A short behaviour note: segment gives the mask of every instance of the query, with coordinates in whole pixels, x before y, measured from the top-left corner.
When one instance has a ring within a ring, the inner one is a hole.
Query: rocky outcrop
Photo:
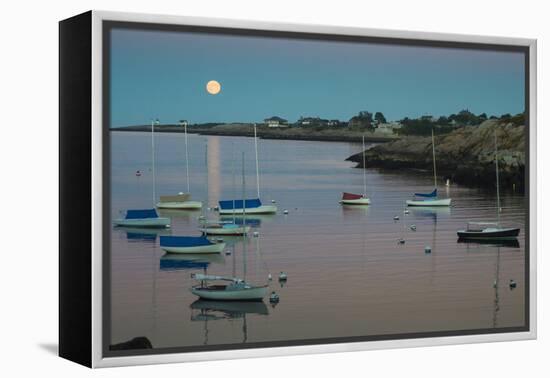
[[[448,134],[435,137],[436,154],[438,177],[448,178],[453,182],[470,186],[495,187],[495,155],[494,134],[496,130],[498,140],[500,185],[504,189],[515,189],[523,192],[525,184],[525,160],[526,142],[525,127],[511,124],[504,124],[497,119],[485,121],[478,126],[469,126],[460,128]],[[366,151],[367,166],[376,168],[395,169],[423,169],[432,172],[433,166],[431,137],[418,137],[408,136],[398,140],[378,145]],[[362,167],[362,157],[360,153],[346,159],[359,163],[358,167]]]

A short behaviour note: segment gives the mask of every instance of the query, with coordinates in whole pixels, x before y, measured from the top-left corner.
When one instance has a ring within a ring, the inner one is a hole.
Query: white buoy
[[[259,232],[255,231],[254,230],[253,235],[254,237],[258,237],[259,236]]]
[[[407,209],[405,209],[404,212],[404,214],[409,214],[409,210]]]
[[[279,275],[279,281],[286,281],[287,279],[287,274],[281,271]]]
[[[272,281],[272,276],[270,272],[268,275],[268,280],[271,281]]]
[[[184,193],[183,192],[179,192],[178,195],[183,195]]]
[[[289,213],[290,212],[286,209],[285,208],[283,212],[285,215]]]
[[[410,228],[412,231],[416,231],[416,225],[412,224],[411,226],[410,224]]]
[[[431,247],[429,246],[425,246],[424,252],[427,254],[430,254],[432,251]]]

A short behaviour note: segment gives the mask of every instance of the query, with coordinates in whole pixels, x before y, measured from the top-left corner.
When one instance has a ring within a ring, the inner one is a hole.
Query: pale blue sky
[[[192,122],[258,122],[274,114],[295,122],[300,116],[318,116],[325,118],[346,120],[362,110],[381,111],[391,120],[424,115],[447,115],[467,108],[477,114],[484,112],[488,114],[518,113],[524,111],[524,57],[522,53],[388,45],[380,44],[223,35],[198,33],[114,29],[112,33],[111,68],[111,121],[113,127],[149,123],[151,118],[159,118],[162,123],[174,123],[181,118]],[[218,80],[222,86],[222,92],[214,97],[205,91],[208,80]]]

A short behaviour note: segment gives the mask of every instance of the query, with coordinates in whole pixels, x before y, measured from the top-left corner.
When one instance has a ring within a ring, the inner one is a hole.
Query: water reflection
[[[519,248],[520,244],[517,239],[505,240],[507,239],[499,240],[481,239],[477,240],[467,239],[463,239],[459,238],[456,243],[465,244],[469,247],[471,245],[485,245],[498,247]]]
[[[180,255],[174,254],[166,254],[160,258],[160,263],[159,267],[161,271],[174,271],[192,269],[201,269],[206,270],[210,264],[214,263],[221,264],[226,263],[222,254],[184,254]]]
[[[125,232],[128,242],[147,242],[154,243],[159,235],[168,235],[172,232],[168,229],[152,229],[144,228],[130,227],[118,226],[116,229],[117,232]]]
[[[212,321],[227,320],[233,320],[242,319],[242,325],[241,329],[242,333],[242,343],[246,343],[248,339],[247,315],[259,315],[266,316],[270,314],[268,308],[263,302],[219,301],[209,301],[198,299],[189,306],[192,310],[191,321],[199,322],[203,322],[203,344],[208,345],[209,341],[210,331],[208,323]]]
[[[216,206],[220,198],[221,186],[221,175],[220,171],[221,167],[220,154],[220,138],[216,136],[212,136],[207,139],[208,146],[207,151],[207,181],[208,189],[207,207],[212,207]]]

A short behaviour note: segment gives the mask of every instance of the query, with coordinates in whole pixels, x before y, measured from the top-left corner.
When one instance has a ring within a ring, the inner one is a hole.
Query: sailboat
[[[198,253],[219,253],[223,251],[226,245],[223,241],[219,243],[209,240],[205,235],[196,237],[194,236],[160,236],[160,248],[168,253],[189,253],[193,254]]]
[[[201,225],[200,231],[207,235],[241,235],[246,234],[250,231],[250,227],[242,222],[238,223],[236,221],[236,215],[235,204],[233,204],[233,213],[232,211],[233,219],[231,220],[227,220],[211,221],[206,218]],[[232,177],[233,197],[236,197],[235,188],[235,159],[233,159],[232,164]]]
[[[138,227],[148,227],[157,228],[170,227],[170,218],[160,217],[159,216],[155,208],[151,209],[127,210],[124,218],[115,219],[113,222],[115,226]],[[158,119],[156,120],[152,120],[151,124],[152,134],[152,181],[153,179],[152,187],[153,205],[156,201],[156,190],[155,161],[154,138],[154,126],[159,123]]]
[[[277,212],[277,207],[273,205],[263,205],[260,199],[260,180],[258,156],[257,133],[256,124],[254,124],[254,137],[255,151],[257,198],[237,200],[225,200],[219,201],[219,213],[222,215],[227,215],[235,213],[240,214],[271,214]]]
[[[181,192],[176,195],[168,195],[160,196],[160,201],[156,205],[157,208],[162,209],[179,209],[194,210],[201,209],[203,203],[199,201],[191,201],[190,189],[189,168],[188,142],[187,133],[187,123],[184,123],[185,156],[186,168],[186,175],[187,193],[181,193]],[[152,128],[152,138],[154,138],[154,125]]]
[[[344,192],[340,201],[341,204],[348,205],[370,205],[370,200],[366,194],[366,168],[365,145],[365,139],[363,134],[362,139],[362,148],[363,154],[362,152],[363,166],[363,194],[356,194]]]
[[[263,285],[257,286],[247,283],[244,278],[218,276],[203,274],[193,274],[190,276],[201,283],[192,287],[191,292],[202,299],[210,300],[229,301],[262,301],[267,294],[268,290],[268,285]],[[243,235],[243,274],[246,278],[246,252],[247,236]],[[244,171],[244,154],[243,152],[242,165],[243,197],[244,195],[245,180]],[[227,282],[227,284],[208,284],[212,281],[216,281]],[[246,214],[243,207],[243,217]]]
[[[437,180],[436,163],[435,148],[434,133],[432,128],[432,147],[433,161],[434,183],[434,190],[430,193],[414,193],[415,199],[406,201],[407,206],[426,206],[430,207],[435,206],[451,206],[451,198],[439,199],[437,193]]]
[[[495,156],[496,178],[497,200],[497,222],[468,222],[466,229],[457,231],[458,239],[489,239],[493,240],[506,239],[515,239],[519,234],[521,228],[505,227],[500,226],[500,214],[501,210],[500,203],[499,173],[498,156],[498,147],[496,129],[495,131],[494,137],[495,145]]]

